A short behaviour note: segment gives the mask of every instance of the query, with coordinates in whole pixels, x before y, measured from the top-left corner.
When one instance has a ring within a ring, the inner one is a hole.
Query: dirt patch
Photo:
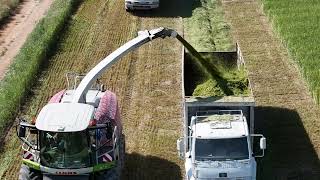
[[[320,174],[320,165],[319,161],[320,149],[319,133],[320,125],[320,110],[314,102],[299,72],[297,67],[289,57],[286,49],[276,37],[268,20],[261,8],[261,4],[255,0],[233,1],[223,1],[224,7],[227,19],[231,25],[233,36],[239,43],[242,50],[253,88],[253,92],[258,106],[255,114],[256,118],[257,132],[265,134],[268,139],[268,148],[266,156],[259,161],[258,168],[258,179],[306,179],[315,180],[319,178]]]
[[[32,31],[36,24],[46,13],[53,1],[51,0],[26,0],[18,6],[19,12],[10,18],[10,19],[6,24],[1,27],[0,32],[0,80],[3,78],[10,64],[13,59],[17,54],[24,43],[28,36]]]

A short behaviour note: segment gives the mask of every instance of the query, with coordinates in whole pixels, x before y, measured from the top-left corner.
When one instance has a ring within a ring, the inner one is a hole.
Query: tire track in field
[[[253,85],[253,91],[258,106],[256,109],[256,118],[257,130],[265,134],[268,139],[268,147],[266,156],[262,158],[258,166],[258,179],[299,179],[318,180],[320,176],[320,164],[319,160],[320,152],[320,144],[319,135],[320,123],[319,119],[320,115],[320,110],[313,101],[295,63],[288,56],[287,51],[276,37],[273,32],[268,20],[262,11],[260,2],[256,0],[233,1],[225,0],[223,3],[227,18],[231,24],[234,38],[239,41],[249,72],[249,76]]]

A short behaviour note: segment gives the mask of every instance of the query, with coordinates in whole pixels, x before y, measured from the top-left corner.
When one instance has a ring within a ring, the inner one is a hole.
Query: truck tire
[[[121,175],[121,170],[122,170],[124,166],[125,154],[125,135],[122,134],[120,139],[119,148],[119,159],[115,168],[108,170],[102,173],[95,178],[98,180],[119,180]]]
[[[27,166],[23,164],[22,164],[19,172],[19,176],[18,179],[21,180],[41,180],[42,178],[40,173],[36,171],[31,169]]]

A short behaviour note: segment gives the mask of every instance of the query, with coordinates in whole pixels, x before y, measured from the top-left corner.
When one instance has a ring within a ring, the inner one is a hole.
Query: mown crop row
[[[231,50],[235,48],[232,39],[230,32],[230,27],[224,20],[224,15],[220,0],[213,0],[209,1],[205,0],[201,0],[197,1],[192,1],[192,16],[183,19],[184,27],[184,32],[185,36],[190,43],[194,46],[196,50],[201,51],[226,51]]]
[[[320,1],[316,0],[303,1],[281,0],[263,0],[264,10],[270,18],[276,30],[279,34],[283,42],[289,50],[290,54],[298,64],[304,77],[307,81],[313,96],[318,104],[320,102],[320,60],[320,45],[319,47],[320,40],[319,36],[320,32],[319,24],[320,14]]]
[[[19,4],[21,0],[0,0],[0,26],[2,21],[3,22],[5,19],[6,18],[10,16],[14,11]]]
[[[21,104],[33,85],[37,76],[39,70],[42,64],[52,52],[55,48],[59,35],[63,29],[69,17],[72,13],[73,8],[78,1],[72,0],[56,0],[51,7],[47,15],[37,25],[24,44],[19,53],[15,58],[7,74],[0,84],[0,132],[3,132],[4,128],[8,125],[18,111]]]

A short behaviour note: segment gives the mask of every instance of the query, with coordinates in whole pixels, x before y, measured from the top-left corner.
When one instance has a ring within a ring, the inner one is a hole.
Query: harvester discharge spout
[[[99,78],[106,69],[110,67],[115,63],[122,57],[130,52],[151,41],[160,37],[161,38],[169,37],[176,38],[183,44],[194,57],[198,60],[197,64],[205,70],[207,75],[215,76],[220,78],[218,71],[214,74],[210,73],[206,69],[205,64],[204,66],[205,61],[197,51],[173,29],[170,29],[161,27],[159,28],[150,30],[140,31],[138,32],[138,36],[123,45],[109,55],[94,67],[83,79],[80,83],[75,92],[72,101],[74,103],[86,103],[85,97],[86,93],[90,88],[97,78]]]

